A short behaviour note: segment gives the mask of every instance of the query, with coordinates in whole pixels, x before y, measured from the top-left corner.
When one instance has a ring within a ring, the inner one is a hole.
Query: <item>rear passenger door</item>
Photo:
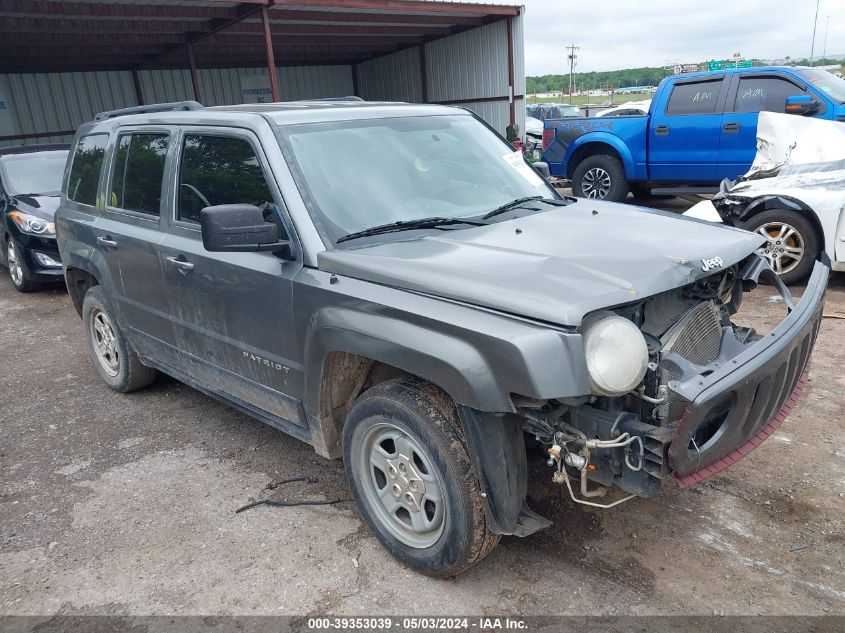
[[[743,74],[734,76],[729,98],[722,120],[722,133],[719,152],[719,178],[734,178],[748,171],[756,153],[756,132],[759,112],[766,111],[785,113],[786,97],[807,94],[806,89],[786,76],[777,74]]]
[[[725,81],[723,76],[680,80],[674,83],[670,96],[663,107],[655,108],[650,124],[648,146],[649,180],[686,182],[715,181],[717,176],[721,122],[725,96]]]
[[[248,203],[264,208],[266,220],[276,224],[295,241],[279,192],[257,138],[246,130],[214,128],[185,128],[179,138],[179,159],[172,186],[176,193],[169,215],[170,227],[161,250],[169,313],[173,322],[180,361],[177,368],[208,386],[296,425],[306,425],[299,402],[302,392],[301,345],[294,340],[292,293],[292,277],[302,268],[301,259],[286,261],[271,253],[215,253],[204,250],[199,223],[201,208],[223,204]]]
[[[104,209],[92,227],[97,249],[104,258],[115,284],[111,297],[117,303],[116,308],[131,341],[139,353],[159,357],[166,353],[173,342],[173,331],[167,312],[158,249],[164,234],[162,210],[167,208],[167,201],[163,194],[163,179],[170,157],[171,140],[174,131],[171,127],[122,127],[113,133],[111,158],[106,180]]]

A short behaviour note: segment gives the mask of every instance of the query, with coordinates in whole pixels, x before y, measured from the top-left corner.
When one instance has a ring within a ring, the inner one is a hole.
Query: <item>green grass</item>
[[[631,101],[640,101],[652,98],[650,94],[643,93],[641,94],[616,94],[613,98],[613,105],[619,105]],[[609,96],[604,97],[602,96],[589,97],[583,96],[572,96],[572,105],[580,106],[590,103],[594,105],[600,105],[610,100]],[[540,103],[557,103],[570,104],[569,96],[564,96],[560,97],[540,98],[527,98],[527,104]]]

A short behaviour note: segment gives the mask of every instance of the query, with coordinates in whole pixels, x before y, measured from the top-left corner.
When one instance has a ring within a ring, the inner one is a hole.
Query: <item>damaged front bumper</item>
[[[779,290],[790,310],[786,318],[769,333],[724,362],[668,384],[669,389],[684,399],[687,404],[668,450],[668,464],[679,485],[685,487],[709,477],[739,460],[760,444],[780,426],[795,404],[806,383],[810,356],[821,322],[829,271],[825,263],[817,262],[803,296],[797,304],[793,303],[788,291],[769,268],[760,266],[746,274],[746,282],[755,283],[760,276],[766,276]],[[704,425],[709,425],[704,444],[694,441]]]

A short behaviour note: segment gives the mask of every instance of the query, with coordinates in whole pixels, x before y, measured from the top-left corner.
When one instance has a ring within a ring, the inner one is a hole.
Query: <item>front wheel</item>
[[[586,158],[577,165],[573,174],[572,186],[573,194],[578,197],[612,201],[625,201],[629,192],[629,186],[622,163],[617,157],[603,154],[598,154]]]
[[[25,293],[36,291],[42,288],[42,284],[33,281],[31,272],[28,267],[22,247],[17,244],[13,238],[9,237],[7,244],[7,263],[11,279],[16,290],[20,292]]]
[[[785,284],[791,284],[803,281],[810,275],[815,262],[820,255],[821,243],[820,237],[811,222],[801,213],[785,209],[770,209],[754,216],[744,222],[742,228],[762,235],[766,240],[759,252],[769,263],[772,268]]]
[[[474,565],[494,548],[500,537],[487,529],[481,498],[481,489],[472,469],[454,404],[441,390],[427,382],[412,377],[384,382],[364,393],[350,411],[344,429],[344,466],[356,503],[369,526],[384,547],[396,558],[419,572],[438,577],[452,577]]]

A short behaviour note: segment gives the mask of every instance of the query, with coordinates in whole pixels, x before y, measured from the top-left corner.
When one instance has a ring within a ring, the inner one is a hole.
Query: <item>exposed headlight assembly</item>
[[[14,210],[9,213],[9,216],[21,230],[26,233],[38,235],[46,235],[50,236],[55,235],[55,224],[33,215],[22,212],[18,210]]]
[[[619,396],[633,391],[643,381],[649,361],[647,344],[639,328],[630,321],[612,313],[604,312],[593,316],[587,322],[582,336],[584,344],[586,361],[589,379],[594,393],[609,396]]]

